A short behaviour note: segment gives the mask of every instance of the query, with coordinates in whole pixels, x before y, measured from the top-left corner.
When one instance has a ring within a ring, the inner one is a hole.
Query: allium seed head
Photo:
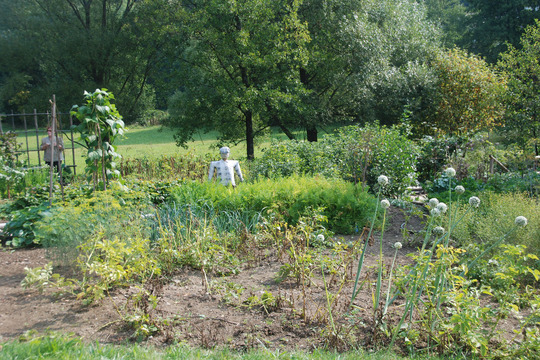
[[[397,242],[394,244],[394,248],[397,249],[397,250],[402,248],[402,244],[401,242]]]
[[[473,196],[469,198],[469,202],[470,206],[475,207],[475,208],[479,207],[480,203],[480,199],[477,197],[475,196]]]
[[[383,199],[385,200],[382,200],[380,204],[383,209],[388,209],[390,207],[390,203],[387,199]]]
[[[325,238],[323,234],[319,234],[318,236],[317,234],[317,240],[321,242],[322,242],[326,239]]]
[[[437,198],[433,198],[431,199],[430,199],[428,203],[429,207],[433,209],[434,208],[439,204],[439,200]]]
[[[456,174],[456,172],[454,168],[450,167],[446,169],[445,172],[448,178],[449,177],[454,177]]]
[[[386,186],[387,185],[389,181],[387,176],[383,175],[380,175],[377,180],[379,185],[384,186]]]
[[[448,208],[446,204],[441,202],[442,203],[437,204],[436,208],[441,212],[441,214],[447,213],[446,212]]]
[[[528,221],[526,217],[522,216],[518,216],[517,218],[516,216],[515,223],[516,225],[522,227],[526,226]]]
[[[441,215],[440,210],[438,208],[435,208],[431,209],[430,213],[433,217],[437,217]]]
[[[443,227],[439,226],[438,226],[433,229],[433,234],[437,235],[438,236],[443,235],[445,231]]]
[[[463,186],[459,185],[458,184],[455,188],[455,192],[460,195],[464,193],[465,192],[465,188]]]

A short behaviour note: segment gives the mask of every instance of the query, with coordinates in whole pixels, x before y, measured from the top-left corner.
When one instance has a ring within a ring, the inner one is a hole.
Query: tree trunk
[[[317,142],[318,136],[317,136],[318,134],[316,126],[311,125],[311,126],[306,127],[307,136],[307,140],[310,142]]]
[[[252,112],[249,110],[245,112],[246,126],[246,133],[247,155],[247,159],[249,160],[253,160],[254,158],[254,136],[253,125]]]

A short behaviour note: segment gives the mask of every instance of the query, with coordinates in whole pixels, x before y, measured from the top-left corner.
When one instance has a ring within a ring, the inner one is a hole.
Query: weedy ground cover
[[[540,272],[538,256],[533,251],[538,238],[537,200],[518,193],[477,195],[457,180],[455,169],[447,168],[441,177],[439,197],[416,209],[425,226],[416,232],[409,260],[397,267],[396,257],[403,244],[399,240],[386,252],[387,216],[394,206],[414,207],[404,199],[384,198],[402,184],[391,187],[393,179],[381,174],[370,187],[377,191],[377,198],[368,192],[368,187],[344,181],[341,176],[316,175],[263,178],[241,184],[235,189],[204,182],[204,175],[180,181],[167,176],[155,182],[129,178],[104,192],[95,192],[87,187],[66,186],[63,205],[39,208],[43,191],[35,188],[9,207],[34,211],[19,214],[19,238],[49,247],[54,263],[25,271],[24,287],[77,299],[85,304],[113,303],[116,316],[106,325],[127,332],[131,340],[187,341],[196,328],[199,333],[199,346],[210,347],[224,344],[248,349],[276,347],[269,337],[275,331],[296,332],[298,340],[309,336],[314,347],[344,352],[365,349],[393,349],[412,355],[429,354],[486,358],[529,358],[539,351]],[[242,313],[263,319],[240,332],[236,321],[210,319],[205,328],[197,328],[200,315],[190,313],[189,301],[178,301],[177,307],[164,308],[165,293],[180,289],[186,272],[195,273],[200,284],[198,303],[216,300],[233,314]],[[255,278],[259,266],[273,264],[271,277],[256,285],[247,284],[249,277],[238,280],[237,276],[250,271]],[[134,170],[156,166],[157,171],[173,173],[181,167],[135,162]],[[370,265],[365,261],[371,244],[376,249]],[[72,272],[57,272],[59,260]],[[201,172],[203,160],[189,163]],[[280,156],[268,156],[267,168]],[[360,174],[361,166],[349,169],[350,174]],[[345,240],[333,234],[353,234]],[[291,153],[284,158],[303,160]],[[241,334],[241,344],[231,339]],[[306,153],[307,144],[297,148]],[[172,308],[174,317],[165,311]],[[222,326],[229,321],[235,326]]]

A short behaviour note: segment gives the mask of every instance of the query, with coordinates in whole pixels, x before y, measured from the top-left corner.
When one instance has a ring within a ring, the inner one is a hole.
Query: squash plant
[[[99,184],[105,191],[110,178],[120,178],[120,173],[116,168],[115,160],[122,157],[116,152],[116,148],[113,144],[116,138],[123,135],[125,130],[125,126],[121,116],[112,102],[114,95],[105,89],[97,89],[92,93],[84,91],[84,98],[85,104],[81,106],[74,105],[71,110],[71,114],[77,117],[81,124],[72,126],[72,129],[77,131],[80,135],[81,145],[87,149],[86,164],[85,173],[86,171],[88,181],[93,181],[94,191]]]

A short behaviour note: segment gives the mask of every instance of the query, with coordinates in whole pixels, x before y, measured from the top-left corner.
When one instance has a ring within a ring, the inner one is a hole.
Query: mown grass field
[[[209,153],[219,158],[217,136],[217,132],[200,133],[195,136],[193,141],[189,143],[187,148],[177,146],[174,136],[174,131],[160,126],[142,127],[127,127],[125,135],[116,141],[117,151],[125,159],[142,158],[156,158],[164,156],[184,155],[190,153],[196,156],[203,156]],[[65,163],[69,166],[76,165],[78,172],[84,169],[86,150],[78,142],[76,133],[72,144],[69,133],[63,136],[65,148]],[[27,152],[27,140],[23,132],[19,133],[18,141],[21,145],[20,160],[28,162],[30,166],[37,166],[39,162],[37,150],[42,138],[46,136],[44,130],[39,135],[39,145],[34,134],[28,135],[28,146],[29,152]],[[257,140],[255,148],[255,157],[259,156],[266,146],[273,140],[286,139],[285,135],[277,130],[273,130],[266,136]],[[231,159],[246,159],[246,146],[243,142],[239,144],[226,143],[231,149]],[[296,131],[295,135],[300,139],[304,139],[304,134],[300,131]],[[43,164],[43,155],[41,151],[40,156]]]

